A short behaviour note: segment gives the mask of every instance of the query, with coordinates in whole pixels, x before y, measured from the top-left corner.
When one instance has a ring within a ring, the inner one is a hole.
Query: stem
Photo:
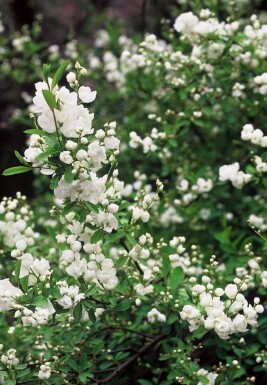
[[[142,356],[149,350],[166,337],[166,335],[162,333],[157,336],[150,342],[146,344],[135,354],[120,365],[108,376],[102,380],[99,381],[99,384],[102,385],[107,384],[119,374],[124,371],[127,367],[137,360],[138,358]]]

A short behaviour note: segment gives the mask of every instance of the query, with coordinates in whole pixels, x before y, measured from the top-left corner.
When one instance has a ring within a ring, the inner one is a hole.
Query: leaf
[[[209,384],[209,380],[208,380],[207,376],[203,375],[199,375],[197,376],[199,381],[204,385],[208,385]]]
[[[105,238],[105,245],[110,243],[114,243],[121,238],[125,236],[125,234],[123,230],[120,230],[114,233],[107,234]]]
[[[24,292],[28,292],[28,278],[30,277],[26,276],[20,279],[20,285],[22,289]]]
[[[73,359],[69,359],[68,362],[68,364],[73,370],[78,372],[79,371],[79,367],[77,363]]]
[[[12,167],[7,169],[3,171],[2,175],[4,176],[8,176],[18,174],[24,173],[30,171],[31,169],[30,167],[22,166],[15,166],[17,167]]]
[[[30,135],[36,134],[35,135],[43,136],[47,136],[51,135],[49,134],[48,133],[38,129],[28,129],[23,132]]]
[[[86,353],[82,352],[84,353],[81,353],[80,359],[79,362],[79,366],[82,372],[84,370],[88,367],[88,359]]]
[[[86,383],[87,379],[87,372],[83,372],[85,373],[81,373],[79,376],[79,380],[83,383]]]
[[[46,159],[50,156],[58,153],[59,152],[58,149],[50,149],[52,148],[48,149],[47,151],[43,152],[36,157],[35,160],[39,162],[40,161],[42,161]]]
[[[222,384],[221,383],[225,378],[225,373],[221,373],[216,377],[215,384],[216,385]]]
[[[55,109],[56,107],[56,101],[55,96],[51,91],[47,90],[42,90],[43,95],[47,103],[51,110]]]
[[[16,384],[16,380],[10,379],[6,382],[5,381],[5,385],[15,385]]]
[[[21,266],[21,260],[18,260],[15,266],[15,278],[17,283],[19,284],[19,278]]]
[[[68,214],[76,204],[75,200],[74,202],[71,202],[67,203],[62,211],[62,215],[64,216]]]
[[[74,320],[77,322],[80,322],[81,320],[83,309],[82,303],[80,301],[75,307],[73,313]]]
[[[101,229],[97,229],[99,230],[96,230],[94,234],[91,237],[91,243],[96,243],[100,240],[103,239],[104,233],[105,232]]]
[[[60,176],[61,175],[57,174],[53,176],[51,180],[50,187],[51,190],[53,190],[57,187],[59,182]]]
[[[16,157],[19,161],[21,163],[25,166],[28,167],[28,163],[26,161],[19,152],[15,150],[14,152]]]
[[[116,311],[124,311],[130,308],[131,304],[128,300],[124,299],[116,306]]]
[[[31,305],[35,306],[40,307],[46,306],[48,302],[47,298],[44,298],[46,297],[40,295],[40,296],[35,297],[32,302]]]
[[[96,318],[94,309],[92,308],[88,310],[88,312],[89,318],[92,323],[95,323],[96,322]]]
[[[51,88],[53,91],[53,88],[57,85],[64,73],[70,63],[70,60],[68,60],[63,63],[62,63],[55,73],[52,82]]]
[[[141,385],[151,385],[153,384],[149,381],[143,379],[139,379],[141,380],[138,380],[138,383]]]
[[[201,327],[193,331],[192,336],[192,338],[202,339],[201,338],[209,331],[203,327]]]
[[[29,368],[25,368],[27,369],[23,370],[18,374],[17,374],[16,378],[20,378],[24,377],[31,372],[31,369]]]
[[[49,145],[49,146],[54,148],[54,149],[58,148],[56,149],[60,150],[60,148],[57,138],[53,136],[48,136],[44,138],[45,143]]]
[[[166,279],[169,274],[171,263],[170,265],[170,260],[168,255],[163,255],[163,264],[162,269],[163,275]]]
[[[43,67],[43,73],[44,79],[48,85],[48,78],[50,73],[51,65],[52,64],[45,64],[44,62]]]
[[[64,176],[64,180],[68,183],[71,183],[74,179],[75,175],[72,172],[72,167],[69,165],[68,165],[65,170]]]
[[[136,245],[136,241],[131,235],[126,233],[127,234],[125,234],[127,239],[131,246],[135,246]]]
[[[177,290],[184,277],[184,273],[183,269],[179,266],[175,268],[174,267],[173,272],[172,270],[169,282],[170,280],[170,285],[172,290],[175,291]]]

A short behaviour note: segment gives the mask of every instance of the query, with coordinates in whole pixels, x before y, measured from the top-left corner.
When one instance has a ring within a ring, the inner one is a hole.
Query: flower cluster
[[[235,188],[241,189],[245,184],[249,183],[252,177],[252,175],[245,173],[242,171],[240,171],[240,166],[238,162],[235,162],[235,163],[228,165],[221,166],[219,170],[219,180],[222,181],[230,181]]]
[[[259,298],[254,298],[254,307],[249,304],[241,292],[247,289],[246,279],[242,280],[236,277],[233,284],[228,284],[224,289],[220,288],[215,288],[208,276],[202,276],[202,284],[195,284],[192,288],[192,294],[196,301],[197,305],[185,305],[180,314],[181,318],[188,321],[190,331],[193,331],[202,326],[208,330],[214,329],[215,333],[222,339],[229,339],[231,334],[236,333],[243,333],[247,331],[249,326],[257,326],[257,321],[258,313],[262,313],[264,309],[260,302]],[[196,281],[196,277],[191,277],[190,280],[192,283]],[[222,299],[225,295],[225,300]]]

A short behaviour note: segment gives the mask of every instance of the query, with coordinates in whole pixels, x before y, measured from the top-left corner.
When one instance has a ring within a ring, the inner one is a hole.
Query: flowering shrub
[[[197,15],[189,11],[178,16],[171,30],[166,22],[166,42],[148,34],[139,45],[122,35],[119,40],[122,53],[101,50],[110,43],[108,33],[100,33],[95,43],[100,52],[99,57],[89,52],[90,75],[96,84],[103,68],[107,81],[105,87],[115,87],[117,93],[101,95],[82,82],[88,71],[77,61],[75,65],[65,60],[53,75],[50,65],[43,65],[43,80],[35,84],[36,91],[29,108],[34,127],[25,131],[29,136],[24,154],[14,152],[21,165],[3,171],[6,176],[33,171],[48,177],[53,195],[30,202],[18,192],[16,199],[4,198],[0,205],[1,251],[0,301],[1,327],[0,383],[9,385],[20,384],[158,384],[219,385],[263,383],[267,366],[265,301],[267,288],[266,243],[265,173],[267,169],[264,132],[266,91],[266,26],[253,15],[250,20],[222,22],[206,8]],[[98,99],[107,103],[96,107],[96,119],[92,111]],[[118,128],[114,116],[120,121]]]

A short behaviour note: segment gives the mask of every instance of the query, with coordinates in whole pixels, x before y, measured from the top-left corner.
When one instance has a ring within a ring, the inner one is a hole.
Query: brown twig
[[[119,374],[124,371],[127,367],[137,360],[138,358],[142,356],[149,350],[159,342],[166,337],[166,335],[162,333],[158,335],[157,335],[154,339],[146,344],[135,354],[120,365],[109,375],[105,378],[101,380],[98,381],[99,385],[104,385],[108,383],[113,379]]]

